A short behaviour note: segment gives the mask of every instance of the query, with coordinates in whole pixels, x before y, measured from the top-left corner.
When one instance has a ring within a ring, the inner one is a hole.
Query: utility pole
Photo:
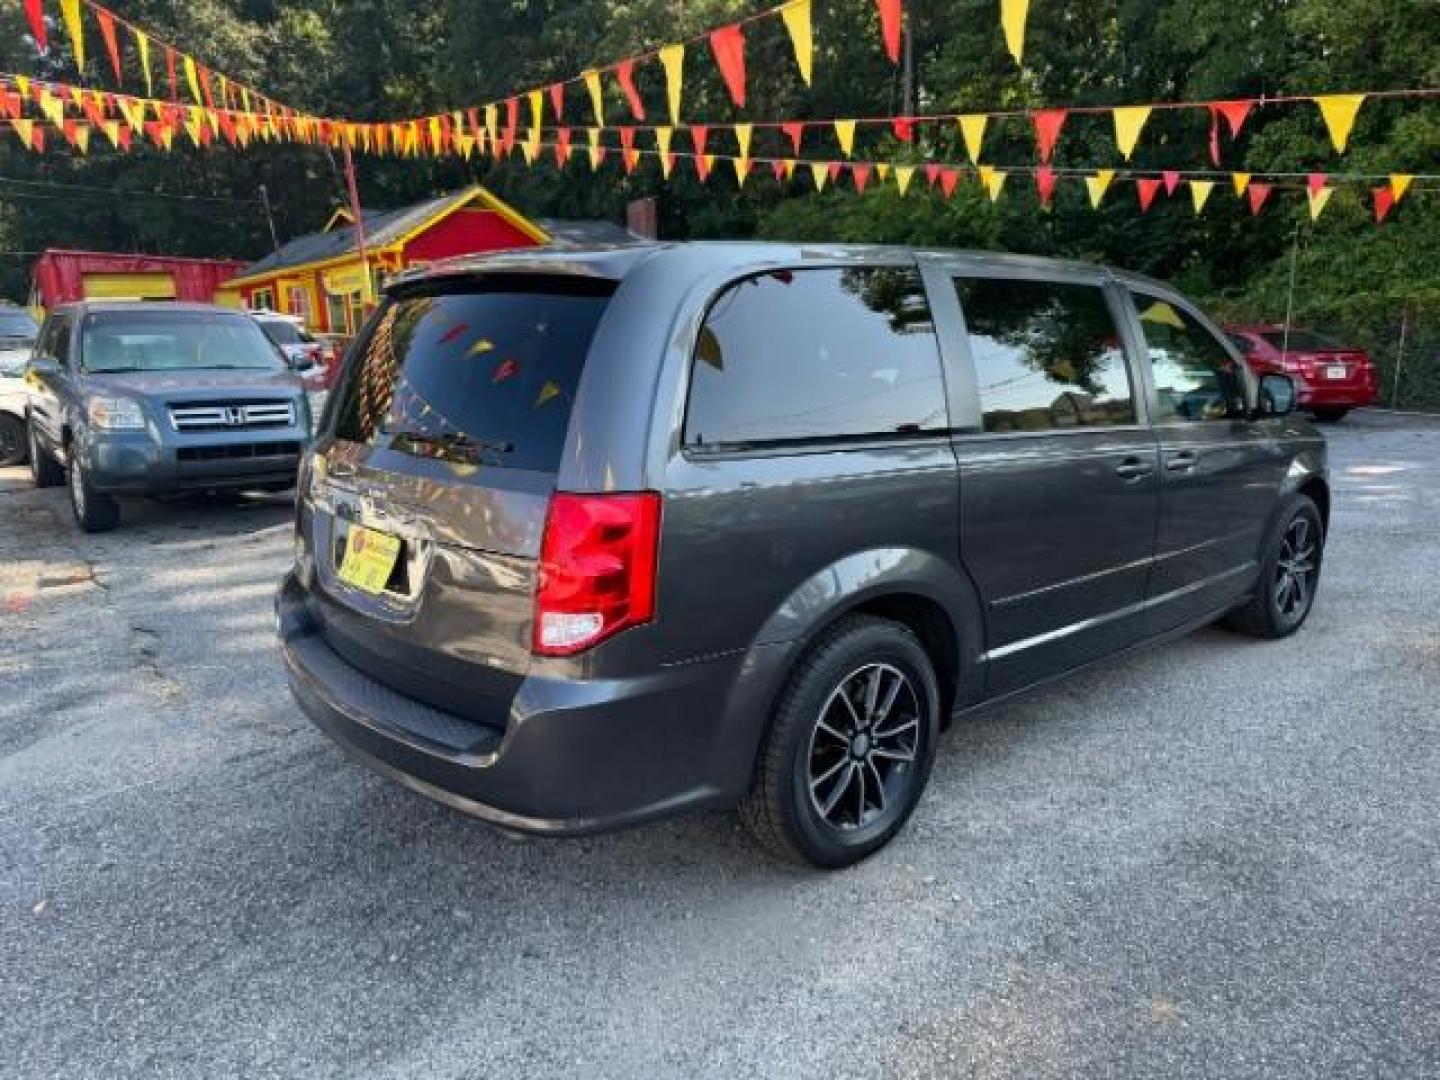
[[[266,185],[262,183],[258,188],[268,225],[274,252],[279,253],[280,246],[269,199]]]
[[[912,28],[912,13],[910,5],[906,5],[903,15],[903,71],[901,113],[907,117],[915,115],[916,108],[915,97],[915,77]]]
[[[1395,372],[1392,389],[1392,409],[1398,408],[1398,396],[1402,366],[1407,337],[1409,308],[1405,305],[1402,309],[1402,320],[1396,358]]]
[[[368,309],[372,302],[372,287],[368,260],[363,213],[358,194],[358,189],[350,145],[347,140],[344,144],[344,159],[347,190],[354,219],[354,227],[362,274],[361,301],[362,311]]]
[[[1282,359],[1288,358],[1288,347],[1294,311],[1294,304],[1297,275],[1298,254],[1300,245],[1300,235],[1301,225],[1297,224],[1295,231],[1291,256],[1286,308],[1282,345]]]

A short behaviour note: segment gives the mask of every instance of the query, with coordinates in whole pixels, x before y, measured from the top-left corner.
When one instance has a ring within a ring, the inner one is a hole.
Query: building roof
[[[397,243],[429,224],[475,201],[518,222],[539,240],[565,246],[590,246],[600,244],[635,243],[639,238],[619,225],[600,220],[568,221],[554,219],[526,220],[499,199],[477,184],[459,191],[417,203],[402,209],[386,211],[362,210],[367,248],[380,249]],[[341,258],[355,251],[357,246],[356,229],[343,221],[350,215],[336,213],[327,224],[326,230],[301,236],[281,246],[279,250],[246,267],[238,276],[241,281],[268,275],[291,268]]]

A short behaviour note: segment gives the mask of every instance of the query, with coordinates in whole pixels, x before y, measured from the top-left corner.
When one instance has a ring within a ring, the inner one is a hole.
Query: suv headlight
[[[88,418],[91,426],[99,430],[114,431],[131,431],[142,430],[146,427],[145,416],[138,402],[133,399],[124,397],[97,396],[90,399],[88,406]]]

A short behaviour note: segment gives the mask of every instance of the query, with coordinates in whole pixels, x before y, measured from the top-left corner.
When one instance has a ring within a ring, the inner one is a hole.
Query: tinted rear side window
[[[1260,335],[1276,350],[1284,350],[1288,347],[1289,351],[1331,351],[1344,348],[1333,339],[1315,332],[1291,328],[1288,339],[1284,331],[1265,331]]]
[[[575,393],[595,331],[613,292],[613,283],[585,279],[547,279],[473,284],[466,289],[405,296],[386,303],[349,369],[334,414],[335,435],[345,440],[468,465],[550,471],[558,470]]]
[[[693,362],[686,428],[687,446],[778,442],[945,429],[947,414],[936,335],[921,280],[914,268],[825,268],[777,271],[745,279],[727,288],[712,305],[700,335]]]
[[[976,372],[985,432],[1039,431],[1063,428],[1134,424],[1136,415],[1125,355],[1112,313],[1100,286],[1006,279],[969,278],[956,280],[969,336],[969,346]]]

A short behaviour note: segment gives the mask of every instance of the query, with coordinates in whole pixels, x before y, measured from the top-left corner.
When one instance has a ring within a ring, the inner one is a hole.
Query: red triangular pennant
[[[941,167],[938,163],[931,162],[926,164],[925,169],[925,173],[928,185],[934,187],[939,180]]]
[[[618,80],[627,99],[631,112],[635,119],[643,121],[645,117],[645,110],[639,93],[635,85],[633,76],[635,60],[627,59],[617,64],[614,69]]]
[[[910,119],[897,117],[892,120],[892,126],[895,136],[902,142],[909,143],[913,141],[914,122]]]
[[[47,31],[42,6],[42,0],[25,0],[24,7],[30,31],[38,50],[42,54],[48,52],[48,42]]]
[[[941,189],[946,198],[953,197],[960,175],[960,170],[953,168],[942,168],[940,172],[940,183]]]
[[[1252,182],[1248,188],[1248,195],[1252,215],[1258,215],[1271,193],[1272,185]]]
[[[708,125],[690,125],[689,132],[693,149],[696,156],[701,157],[705,156],[709,129]]]
[[[1041,205],[1048,208],[1052,199],[1056,181],[1056,176],[1053,168],[1047,164],[1037,168],[1035,174],[1035,182]]]
[[[1389,185],[1373,188],[1374,211],[1377,224],[1384,222],[1394,205],[1395,201],[1394,192]]]
[[[1136,179],[1138,199],[1142,212],[1148,212],[1160,188],[1162,181],[1156,178],[1148,178],[1142,177]]]
[[[900,59],[901,35],[902,0],[877,0],[884,44],[887,55],[892,63],[898,63]]]
[[[800,122],[787,122],[780,125],[785,134],[789,136],[791,140],[794,154],[798,157],[801,151],[801,143],[803,136],[804,124]]]
[[[549,88],[549,94],[553,112],[557,121],[563,119],[564,99],[564,84],[559,82],[552,84]]]
[[[1162,172],[1162,179],[1167,196],[1173,196],[1179,185],[1181,180],[1181,175],[1179,171],[1171,170],[1166,170]]]
[[[864,163],[856,163],[849,165],[856,192],[863,193],[869,181],[872,171],[872,165]]]
[[[710,44],[727,89],[736,108],[744,108],[746,97],[745,42],[742,27],[738,24],[717,29],[710,34]]]
[[[1032,116],[1038,150],[1042,162],[1049,162],[1051,158],[1062,127],[1067,117],[1066,110],[1054,109],[1036,112]]]
[[[114,17],[106,8],[97,5],[94,10],[108,56],[110,60],[116,84],[120,85],[122,77],[121,64]]]
[[[1316,194],[1327,185],[1328,178],[1326,173],[1310,173],[1307,179],[1307,188],[1312,195]]]
[[[555,152],[557,165],[562,168],[568,163],[571,155],[571,129],[567,127],[562,127],[557,130]]]
[[[774,177],[777,182],[784,180],[786,172],[786,166],[784,161],[777,159],[770,162]]]

